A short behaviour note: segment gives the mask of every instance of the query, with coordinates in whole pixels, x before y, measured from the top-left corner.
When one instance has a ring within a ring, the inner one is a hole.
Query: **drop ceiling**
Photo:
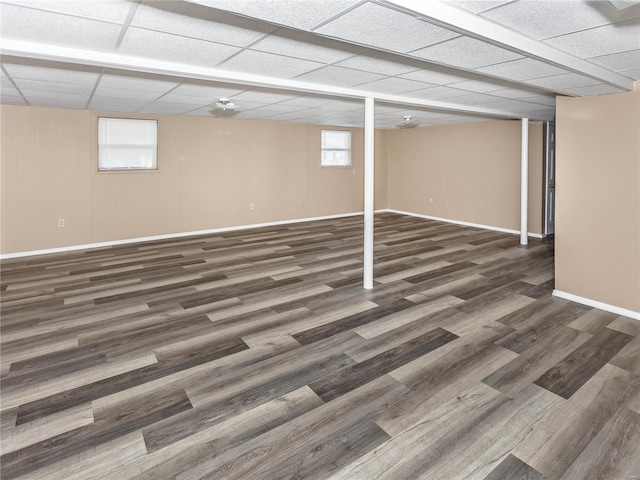
[[[629,91],[640,77],[640,3],[572,0],[453,0],[446,2],[415,0],[198,0],[180,1],[98,0],[1,0],[0,7],[1,100],[3,104],[80,109],[142,114],[157,114],[246,119],[342,126],[364,126],[364,97],[376,98],[376,128],[396,128],[410,114],[415,125],[432,125],[506,118],[553,119],[556,95],[589,96]],[[215,102],[225,96],[238,106],[234,112],[214,110]]]

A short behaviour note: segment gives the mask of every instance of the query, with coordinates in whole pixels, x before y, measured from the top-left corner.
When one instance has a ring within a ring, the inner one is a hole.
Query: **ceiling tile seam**
[[[492,11],[496,10],[511,4],[516,3],[521,0],[510,0],[502,4],[496,5],[493,6],[475,13],[475,14],[480,16]]]
[[[45,13],[49,14],[58,15],[92,21],[112,25],[122,25],[121,23],[116,21],[112,20],[99,19],[94,17],[88,17],[80,15],[69,13],[61,12],[30,6],[15,2],[7,2],[3,0],[0,3],[1,4],[5,4],[16,7],[30,10],[34,10]]]
[[[367,3],[368,3],[368,0],[362,0],[357,2],[350,6],[337,13],[305,31],[312,32],[321,27],[341,17]]]
[[[21,90],[18,86],[13,79],[13,78],[7,71],[4,66],[0,64],[0,68],[6,77],[20,95],[27,105],[31,106],[31,104],[27,99]]]
[[[99,86],[105,70],[106,69],[102,68],[98,75],[91,92],[85,105],[85,110],[89,109],[89,105],[90,105],[92,101],[96,91]]]
[[[551,40],[584,32],[604,27],[616,25],[622,23],[630,22],[636,20],[634,21],[639,21],[640,17],[633,18],[629,18],[618,21],[611,22],[576,30],[540,39],[539,41],[544,42]]]
[[[248,50],[257,51],[250,48],[257,43],[267,38],[275,33],[283,27],[275,26],[275,28],[267,33],[264,34],[249,43],[249,44],[242,47],[238,47],[237,45],[228,45],[234,47],[239,48],[239,50],[233,54],[221,61],[214,66],[217,68],[244,52]],[[212,43],[219,43],[221,42],[209,42]],[[228,44],[221,43],[222,45],[226,45]],[[268,21],[264,23],[269,23]],[[191,38],[190,36],[186,38]]]
[[[131,5],[128,13],[115,44],[114,51],[118,51],[127,32],[140,3],[140,0],[135,0]]]

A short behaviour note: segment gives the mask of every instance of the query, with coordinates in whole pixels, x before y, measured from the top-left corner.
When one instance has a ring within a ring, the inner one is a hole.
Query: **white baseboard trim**
[[[590,299],[555,289],[553,291],[553,296],[554,296],[593,307],[619,315],[631,318],[636,320],[640,320],[640,312],[637,312],[612,305]]]
[[[512,234],[519,235],[520,231],[511,229],[507,229],[499,227],[491,226],[456,220],[444,218],[409,212],[392,209],[385,209],[386,212],[401,214],[421,218],[440,221],[460,225],[478,228]],[[541,239],[544,236],[541,234],[528,232],[529,237]]]
[[[6,254],[0,254],[0,260],[66,252],[122,245],[141,242],[179,238],[191,236],[203,235],[219,233],[256,228],[282,225],[300,223],[312,221],[334,219],[361,215],[365,212],[356,212],[315,217],[304,218],[287,220],[245,225],[226,227],[195,231],[159,235],[95,243],[30,251],[19,252]],[[383,212],[386,210],[376,210],[375,213]]]

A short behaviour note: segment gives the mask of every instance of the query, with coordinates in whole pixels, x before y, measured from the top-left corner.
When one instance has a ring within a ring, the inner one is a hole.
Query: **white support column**
[[[375,125],[374,108],[374,98],[367,97],[365,100],[365,121],[364,144],[364,262],[363,285],[365,289],[373,289],[373,264],[374,226],[374,129]]]
[[[529,139],[528,134],[529,118],[522,118],[521,155],[521,212],[520,245],[528,245],[528,142]]]

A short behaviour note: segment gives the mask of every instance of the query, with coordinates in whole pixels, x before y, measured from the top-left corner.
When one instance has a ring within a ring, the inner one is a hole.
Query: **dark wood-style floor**
[[[390,214],[376,215],[375,289],[361,289],[362,224],[360,216],[5,261],[2,265],[2,437],[1,478],[194,478],[235,479],[324,478],[361,479],[636,479],[640,478],[640,322],[553,297],[553,246],[538,239],[521,248],[516,236]]]

